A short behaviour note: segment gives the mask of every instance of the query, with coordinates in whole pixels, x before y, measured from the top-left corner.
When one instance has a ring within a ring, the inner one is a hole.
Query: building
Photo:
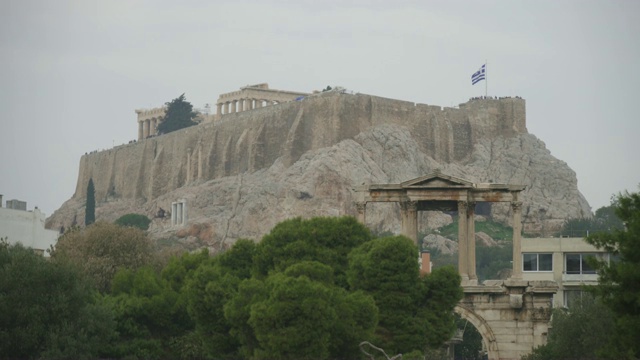
[[[0,238],[6,239],[9,244],[21,243],[23,246],[32,248],[38,253],[46,257],[50,256],[46,251],[51,246],[56,244],[59,235],[59,231],[44,229],[46,215],[37,208],[31,211],[26,211],[26,202],[15,200],[7,201],[7,208],[0,208]],[[10,204],[20,208],[9,208]],[[0,195],[0,206],[2,201],[2,195]]]
[[[554,297],[553,307],[571,307],[572,303],[583,295],[583,285],[596,285],[598,281],[598,276],[595,271],[587,262],[587,258],[592,256],[605,261],[611,260],[609,254],[585,242],[583,238],[523,238],[521,244],[523,280],[548,280],[555,281],[558,285],[558,291]]]

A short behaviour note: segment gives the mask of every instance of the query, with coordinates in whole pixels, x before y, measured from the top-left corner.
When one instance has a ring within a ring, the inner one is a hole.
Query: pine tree
[[[158,126],[157,129],[160,134],[164,134],[198,124],[192,120],[198,115],[193,110],[192,104],[185,100],[185,95],[183,94],[170,102],[164,103],[167,107],[165,115],[162,121]]]
[[[95,191],[94,184],[92,178],[90,178],[87,188],[86,202],[85,217],[85,226],[88,226],[95,222]]]

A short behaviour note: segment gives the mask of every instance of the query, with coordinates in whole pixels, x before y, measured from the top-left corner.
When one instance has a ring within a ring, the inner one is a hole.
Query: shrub
[[[126,227],[134,227],[138,228],[142,230],[148,230],[151,220],[147,216],[140,214],[130,213],[132,214],[127,214],[122,216],[115,221],[115,224]]]

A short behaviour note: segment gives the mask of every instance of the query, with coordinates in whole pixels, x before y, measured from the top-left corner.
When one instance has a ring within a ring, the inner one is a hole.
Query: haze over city
[[[218,95],[251,84],[268,82],[272,88],[308,92],[329,86],[341,86],[355,92],[434,105],[455,106],[488,91],[489,96],[520,96],[527,100],[527,130],[545,142],[552,155],[565,162],[577,173],[578,187],[594,210],[609,203],[611,195],[624,190],[637,191],[640,178],[638,162],[640,123],[635,103],[640,96],[640,40],[640,3],[629,1],[510,1],[454,2],[386,1],[262,1],[188,1],[179,3],[166,1],[9,1],[0,14],[0,135],[0,192],[6,200],[17,198],[52,215],[75,191],[80,156],[90,151],[107,149],[138,137],[135,109],[158,107],[182,94],[198,109],[210,104],[213,112]],[[487,81],[471,86],[471,75],[487,62]]]

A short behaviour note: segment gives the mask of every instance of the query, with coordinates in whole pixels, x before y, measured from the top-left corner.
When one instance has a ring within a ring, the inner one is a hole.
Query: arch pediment
[[[400,184],[402,188],[457,188],[455,189],[464,188],[470,188],[475,187],[473,183],[467,180],[444,174],[440,172],[435,172],[410,180],[406,181]]]

